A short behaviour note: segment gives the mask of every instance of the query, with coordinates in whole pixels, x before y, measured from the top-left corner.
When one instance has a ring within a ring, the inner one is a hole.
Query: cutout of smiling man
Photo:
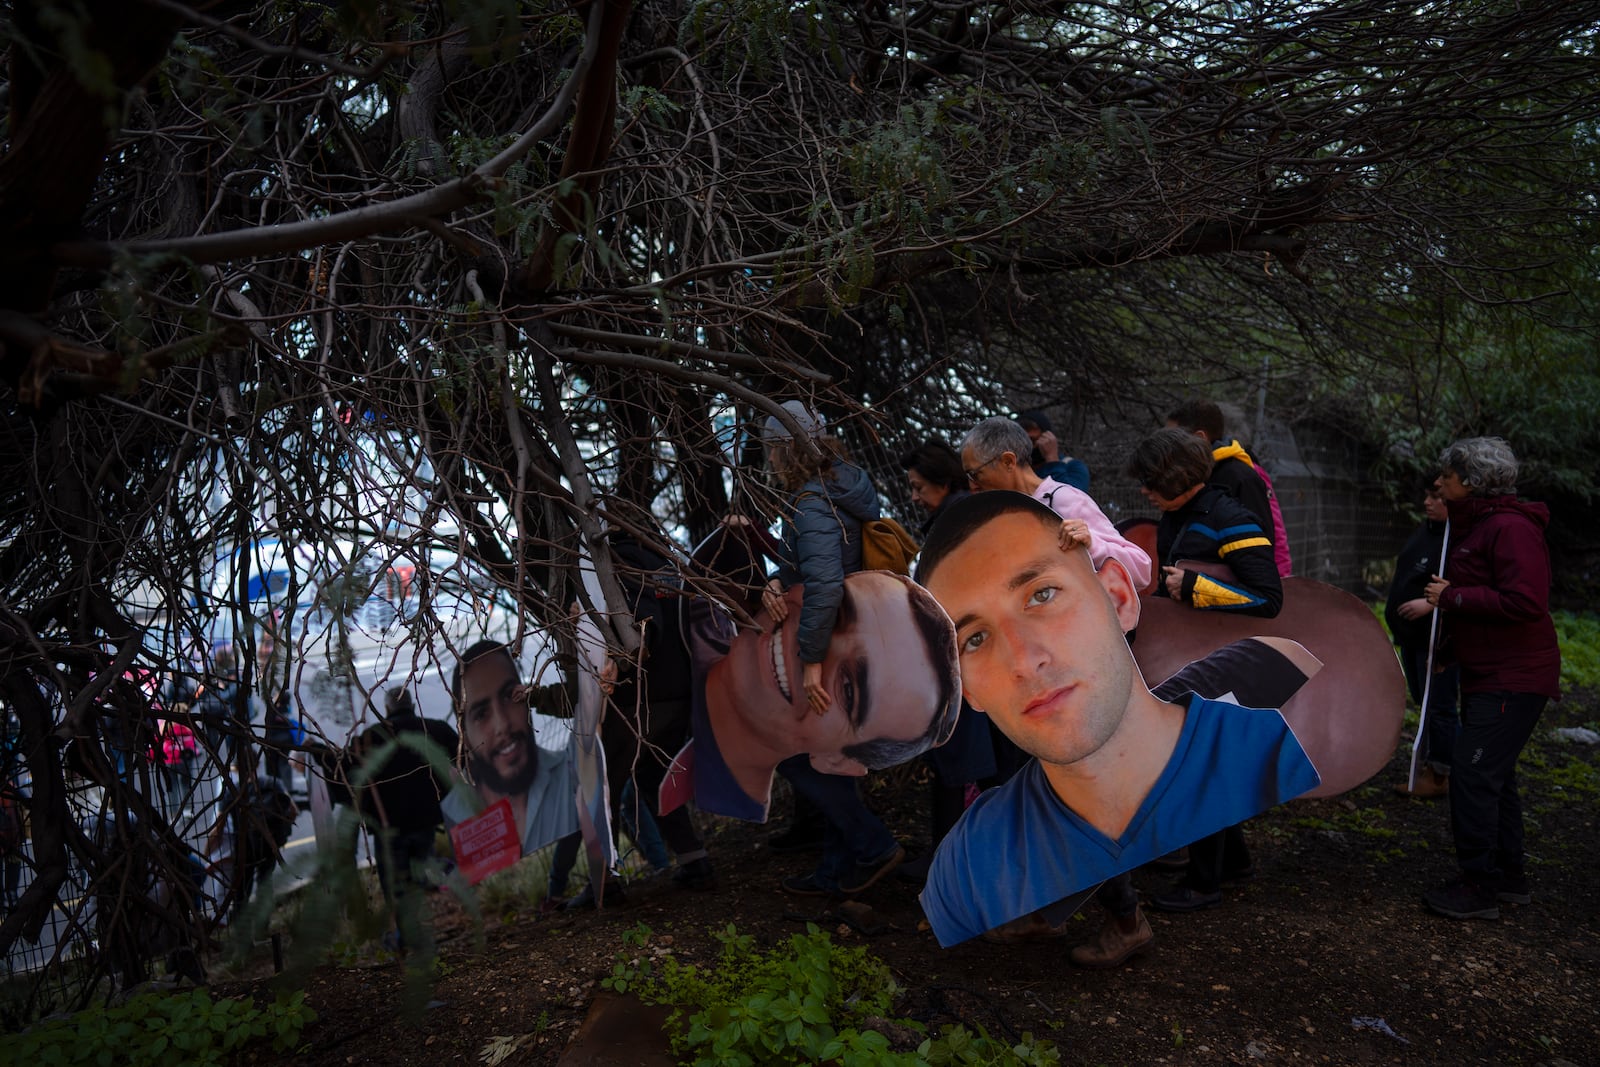
[[[690,788],[701,809],[749,821],[765,822],[774,770],[787,757],[808,753],[815,769],[829,774],[858,775],[902,763],[949,739],[960,708],[960,687],[951,621],[928,593],[905,577],[882,571],[863,571],[846,576],[838,616],[822,667],[822,680],[833,702],[820,714],[811,707],[803,683],[798,641],[803,586],[794,585],[783,594],[791,610],[776,624],[765,608],[755,614],[756,628],[737,631],[730,617],[703,600],[691,601],[689,631],[697,681],[692,704],[693,738],[679,755],[662,789],[661,808],[667,810],[686,799]]]
[[[1074,894],[1316,787],[1318,774],[1279,711],[1250,709],[1193,696],[1185,703],[1166,703],[1149,692],[1123,636],[1139,622],[1139,596],[1126,570],[1113,557],[1095,569],[1083,548],[1060,544],[1058,515],[1020,492],[978,493],[952,508],[936,525],[923,549],[917,576],[955,621],[962,687],[968,700],[1035,759],[1003,786],[980,795],[938,850],[921,901],[939,943],[950,946]]]
[[[574,768],[567,752],[544,749],[536,743],[526,691],[508,646],[486,639],[466,648],[452,676],[451,688],[462,738],[466,773],[484,807],[509,797],[524,856],[579,829]],[[452,793],[441,805],[448,827],[476,814],[460,794]]]

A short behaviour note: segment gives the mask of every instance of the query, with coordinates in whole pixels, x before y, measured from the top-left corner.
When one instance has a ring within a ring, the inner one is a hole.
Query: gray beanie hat
[[[810,439],[815,440],[823,436],[826,432],[825,424],[817,413],[798,400],[790,400],[781,405]],[[777,443],[791,441],[793,436],[789,428],[773,416],[768,416],[762,428],[761,436],[764,443]]]

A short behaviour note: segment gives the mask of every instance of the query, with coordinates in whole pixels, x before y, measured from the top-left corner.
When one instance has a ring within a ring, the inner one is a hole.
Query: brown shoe
[[[1126,931],[1116,917],[1108,913],[1099,931],[1089,940],[1072,948],[1069,953],[1069,960],[1073,965],[1090,969],[1108,969],[1118,967],[1135,955],[1145,950],[1153,943],[1154,935],[1141,908],[1135,912],[1136,924],[1132,931]]]
[[[1058,924],[1050,924],[1039,910],[1010,921],[983,933],[983,940],[997,944],[1011,944],[1025,941],[1056,938],[1064,936],[1067,932],[1065,920]]]
[[[1426,766],[1418,772],[1415,789],[1410,788],[1407,782],[1398,783],[1393,788],[1394,792],[1400,795],[1429,799],[1449,795],[1449,774],[1439,774],[1430,766]]]

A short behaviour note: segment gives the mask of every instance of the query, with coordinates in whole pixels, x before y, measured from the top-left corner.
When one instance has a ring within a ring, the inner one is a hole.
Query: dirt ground
[[[1584,694],[1549,709],[1522,763],[1534,902],[1524,907],[1504,906],[1498,922],[1459,922],[1427,915],[1418,894],[1453,874],[1446,801],[1398,797],[1389,787],[1403,778],[1408,748],[1368,784],[1338,799],[1295,802],[1252,821],[1249,834],[1261,873],[1214,909],[1182,916],[1149,913],[1158,938],[1152,951],[1116,972],[1084,972],[1066,963],[1067,939],[1003,947],[979,941],[942,951],[924,929],[913,889],[891,878],[863,897],[894,928],[870,939],[825,920],[841,940],[869,944],[907,987],[900,1012],[934,1025],[962,1020],[1002,1037],[1029,1031],[1057,1042],[1064,1064],[1600,1064],[1600,826],[1600,748],[1550,738],[1553,727],[1597,725],[1600,695]],[[662,878],[631,886],[629,905],[595,913],[487,920],[481,934],[447,893],[432,898],[443,947],[430,1003],[417,1011],[403,1009],[401,965],[352,958],[314,971],[307,997],[320,1017],[306,1032],[302,1062],[316,1065],[486,1063],[491,1046],[514,1049],[505,1064],[555,1064],[623,945],[622,933],[643,922],[682,958],[705,961],[716,947],[707,930],[733,923],[766,945],[796,931],[824,905],[778,891],[779,878],[808,869],[810,857],[772,856],[762,845],[766,829],[720,820],[708,829],[720,884],[706,893],[675,890]],[[918,788],[905,786],[872,799],[909,845],[926,841]],[[1164,888],[1172,876],[1145,869],[1135,879],[1146,894]],[[1076,938],[1092,934],[1100,918],[1092,908],[1073,922]]]

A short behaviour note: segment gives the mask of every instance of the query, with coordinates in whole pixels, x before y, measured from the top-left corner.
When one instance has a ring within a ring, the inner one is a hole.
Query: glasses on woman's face
[[[1005,453],[995,456],[974,468],[970,469],[964,469],[963,472],[969,484],[976,486],[980,476],[985,469],[999,460]]]

